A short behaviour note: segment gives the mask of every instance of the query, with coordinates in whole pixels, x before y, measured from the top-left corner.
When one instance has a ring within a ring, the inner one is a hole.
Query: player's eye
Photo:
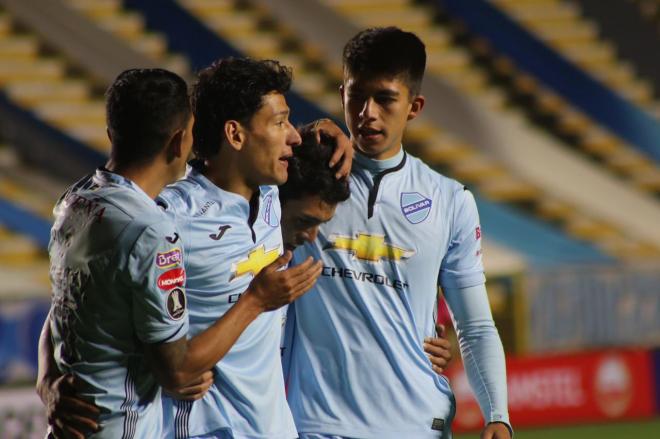
[[[395,98],[391,96],[380,96],[376,97],[376,102],[382,105],[385,105],[390,104],[396,101],[396,98]]]

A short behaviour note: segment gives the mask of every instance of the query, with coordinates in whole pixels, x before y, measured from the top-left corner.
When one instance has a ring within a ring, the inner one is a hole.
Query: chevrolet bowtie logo
[[[409,258],[416,252],[385,243],[385,237],[382,235],[372,235],[359,233],[356,238],[352,238],[339,235],[332,235],[329,237],[330,243],[326,249],[341,250],[349,251],[356,258],[373,262],[377,262],[382,259],[399,260]]]
[[[249,273],[255,276],[265,267],[277,259],[279,255],[280,251],[279,247],[273,249],[265,252],[265,246],[261,245],[250,252],[247,257],[236,263],[232,264],[232,273],[231,280],[242,276]]]

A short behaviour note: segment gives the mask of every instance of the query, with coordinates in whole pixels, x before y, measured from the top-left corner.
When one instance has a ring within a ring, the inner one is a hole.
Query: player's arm
[[[329,162],[329,168],[337,167],[335,178],[347,177],[350,173],[354,151],[353,143],[345,134],[340,127],[336,125],[333,121],[327,118],[317,120],[306,126],[301,128],[301,130],[310,127],[317,133],[317,142],[321,143],[320,133],[322,132],[335,140],[336,144],[335,150]]]
[[[444,292],[448,305],[452,311],[460,349],[468,379],[478,401],[484,418],[488,424],[482,433],[482,438],[507,438],[511,437],[510,425],[508,415],[505,358],[501,341],[493,320],[485,286],[484,284],[475,286],[462,288],[445,288]]]
[[[74,376],[70,374],[61,374],[55,362],[50,327],[50,311],[40,334],[38,349],[38,372],[36,385],[37,393],[46,407],[47,420],[55,437],[62,437],[85,438],[85,433],[98,431],[99,427],[97,421],[100,412],[97,407],[76,397],[77,382]]]
[[[506,371],[503,347],[493,320],[485,286],[485,279],[481,257],[481,232],[475,200],[469,191],[459,188],[454,192],[451,222],[451,237],[450,246],[442,263],[439,281],[454,320],[459,346],[468,378],[487,424],[482,433],[482,438],[509,438],[511,434],[508,412]]]
[[[265,268],[253,279],[248,288],[236,303],[218,320],[206,330],[188,340],[184,337],[171,343],[151,344],[147,346],[147,352],[152,364],[156,365],[153,369],[163,387],[175,389],[197,377],[210,369],[226,354],[246,328],[263,312],[273,310],[291,302],[311,288],[314,284],[321,271],[321,264],[309,258],[299,265],[280,271],[291,260],[291,252],[288,251],[274,262]]]

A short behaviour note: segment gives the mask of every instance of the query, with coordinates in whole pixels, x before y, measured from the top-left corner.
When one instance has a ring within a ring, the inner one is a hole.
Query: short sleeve
[[[449,247],[441,266],[439,282],[442,287],[449,288],[464,288],[484,284],[485,278],[482,260],[481,237],[481,230],[478,213],[474,197],[468,189],[459,189],[454,194],[454,204],[450,242]]]
[[[133,319],[138,338],[143,342],[151,344],[174,341],[188,334],[188,321],[187,300],[185,292],[185,282],[186,276],[183,261],[183,248],[180,237],[171,222],[167,221],[146,228],[137,239],[129,256],[127,269],[132,287]]]

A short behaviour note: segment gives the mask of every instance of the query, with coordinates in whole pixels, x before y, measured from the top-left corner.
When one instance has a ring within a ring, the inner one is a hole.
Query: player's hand
[[[511,433],[507,425],[501,422],[492,422],[487,425],[482,432],[479,439],[511,439]]]
[[[436,330],[439,337],[429,337],[425,338],[423,347],[431,362],[433,370],[438,374],[443,373],[452,358],[451,351],[451,344],[445,337],[445,329],[444,325],[436,325]]]
[[[299,265],[282,270],[290,261],[292,257],[292,252],[287,250],[283,255],[262,270],[251,282],[245,294],[251,296],[262,310],[267,311],[276,309],[290,303],[313,287],[322,269],[321,261],[315,261],[310,257]]]
[[[82,439],[91,432],[95,432],[99,430],[99,426],[97,422],[100,411],[96,406],[78,398],[76,394],[76,379],[72,374],[67,374],[59,377],[50,385],[46,401],[46,411],[48,422],[52,429],[51,435],[56,438],[69,438]]]
[[[336,140],[336,147],[328,165],[332,168],[339,163],[342,163],[334,177],[339,178],[349,176],[354,152],[353,144],[341,129],[330,119],[325,118],[315,121],[314,128],[317,142],[321,143],[320,133],[322,132]]]
[[[191,382],[179,388],[170,388],[164,389],[166,395],[179,400],[192,400],[190,401],[201,399],[208,391],[214,381],[214,375],[212,371],[207,371]]]

